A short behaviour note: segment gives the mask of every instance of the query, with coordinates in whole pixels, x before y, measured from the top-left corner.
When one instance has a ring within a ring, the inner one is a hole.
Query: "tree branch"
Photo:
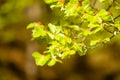
[[[116,20],[119,16],[120,18],[120,14],[113,19]]]
[[[108,29],[104,27],[105,30],[110,33],[112,34],[114,33],[108,30]]]
[[[93,2],[93,6],[95,6],[96,2],[98,1],[96,0]]]
[[[91,3],[90,4],[93,9],[95,9],[95,7],[97,0],[94,0],[92,3],[91,0],[90,1]]]
[[[112,6],[115,0],[113,0],[111,4],[110,4],[106,10],[106,11],[110,11],[109,10]]]

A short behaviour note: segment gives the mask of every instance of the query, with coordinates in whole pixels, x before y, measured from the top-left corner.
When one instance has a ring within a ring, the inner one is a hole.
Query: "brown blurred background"
[[[54,66],[53,67],[43,66],[45,67],[36,66],[33,57],[31,56],[34,51],[38,50],[43,51],[45,47],[45,45],[40,45],[35,41],[31,41],[31,31],[26,29],[26,27],[29,23],[33,22],[40,21],[46,24],[49,22],[51,22],[54,17],[50,9],[47,4],[46,4],[41,0],[0,0],[0,80],[120,80],[120,35],[117,35],[117,36],[113,38],[111,42],[105,45],[95,49],[89,50],[85,56],[79,56],[77,53],[76,55],[71,57],[64,60],[62,64],[58,63]]]

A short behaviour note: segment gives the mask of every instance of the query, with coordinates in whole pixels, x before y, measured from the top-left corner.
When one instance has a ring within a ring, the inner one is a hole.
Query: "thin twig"
[[[110,38],[110,40],[114,37],[115,37],[114,33]]]
[[[115,0],[113,0],[111,4],[110,4],[106,10],[106,11],[110,11],[109,10],[112,6],[113,5]]]
[[[120,18],[120,14],[113,19],[116,20],[119,16]]]
[[[110,33],[113,34],[113,32],[108,30],[105,26],[104,28],[105,30]]]
[[[89,2],[91,2],[90,5],[94,10],[95,8],[95,7],[97,0],[94,0],[93,4],[91,1]]]
[[[94,7],[97,1],[98,0],[95,0],[93,3],[93,7]]]

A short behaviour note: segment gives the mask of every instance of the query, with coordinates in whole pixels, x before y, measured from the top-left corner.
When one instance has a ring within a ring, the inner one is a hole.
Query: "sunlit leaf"
[[[66,51],[62,53],[62,59],[66,58],[69,54],[69,53],[70,52]]]
[[[35,27],[35,23],[30,23],[27,27],[27,29],[30,29]]]
[[[81,28],[77,25],[70,25],[69,27],[77,31],[81,30],[79,29]]]
[[[54,33],[55,33],[56,29],[56,26],[50,23],[49,22],[48,26],[51,32]]]
[[[43,0],[48,4],[50,4],[58,1],[59,0]]]
[[[50,58],[50,55],[42,55],[38,52],[34,52],[32,55],[35,59],[36,65],[44,66]]]
[[[91,40],[90,44],[91,46],[95,46],[96,44],[100,42],[100,40]]]
[[[110,41],[110,38],[108,37],[104,39],[103,42],[105,43]]]
[[[113,20],[112,16],[108,14],[108,13],[105,9],[101,9],[98,13],[98,14],[101,18],[102,19],[106,21],[112,21]]]
[[[73,55],[77,52],[74,50],[70,50],[69,53],[71,55]]]
[[[44,26],[42,25],[40,25],[33,28],[35,29],[31,31],[33,32],[32,35],[33,33],[33,38],[36,38],[41,36],[43,36],[41,37],[46,36],[47,33],[46,32],[44,29]]]
[[[99,24],[91,23],[90,24],[89,22],[88,27],[93,28],[99,27]]]
[[[119,32],[120,34],[120,22],[119,15],[117,14],[113,14],[115,13],[110,11],[112,11],[112,9],[118,10],[115,7],[116,3],[119,7],[118,2],[110,3],[105,6],[105,9],[101,4],[104,4],[105,0],[98,0],[99,3],[101,3],[100,6],[97,10],[96,5],[93,5],[94,0],[92,3],[91,0],[44,0],[48,5],[52,7],[51,12],[51,14],[49,18],[51,18],[47,26],[39,24],[35,24],[31,23],[32,24],[28,25],[28,29],[32,28],[33,35],[31,36],[35,39],[42,39],[42,41],[45,41],[41,38],[44,38],[47,45],[47,49],[42,53],[46,53],[44,54],[45,55],[36,53],[36,54],[37,55],[33,54],[37,62],[35,63],[42,66],[46,64],[46,65],[51,66],[55,65],[56,62],[62,62],[61,60],[73,55],[74,55],[77,53],[81,56],[85,55],[88,49],[94,48],[97,47],[103,43],[109,42],[111,38],[111,34],[112,35],[116,36]],[[106,9],[107,7],[109,8],[110,6],[110,10]]]
[[[52,39],[54,39],[55,36],[53,34],[49,32],[47,32],[48,36]]]
[[[99,25],[101,26],[99,26],[92,31],[93,34],[94,32],[94,34],[98,32],[103,30],[103,26]]]
[[[82,46],[80,44],[74,43],[73,47],[76,51],[81,52],[83,52]]]
[[[66,16],[70,16],[75,15],[78,13],[76,12],[78,8],[77,4],[78,6],[78,0],[70,0],[68,4],[67,4],[65,8],[65,12]]]
[[[55,65],[56,61],[55,59],[51,59],[48,63],[48,64],[46,65],[51,66]]]
[[[100,2],[104,2],[106,0],[99,0]]]

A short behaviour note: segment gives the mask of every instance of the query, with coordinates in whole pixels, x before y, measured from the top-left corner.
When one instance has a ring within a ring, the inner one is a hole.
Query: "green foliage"
[[[42,55],[38,52],[34,52],[32,56],[34,57],[36,61],[36,65],[40,65],[41,66],[45,65],[50,58],[50,57],[49,53],[48,55]],[[52,64],[51,63],[51,65],[52,65]]]
[[[19,0],[21,1],[17,0],[2,0],[0,1],[4,3],[0,4],[0,29],[1,29],[5,26],[10,23],[13,23],[21,21],[23,17],[23,14],[22,13],[24,9],[32,4],[33,0]]]
[[[106,0],[99,0],[100,2],[104,2]]]
[[[48,5],[49,3],[53,11],[56,11],[53,9],[59,9],[60,13],[56,14],[59,15],[63,14],[62,16],[58,16],[61,18],[56,18],[55,22],[53,23],[49,23],[47,26],[39,23],[32,23],[27,26],[28,29],[32,28],[32,35],[34,39],[40,38],[42,41],[43,37],[48,45],[47,49],[41,54],[37,52],[33,53],[33,57],[35,58],[36,62],[36,64],[42,66],[46,64],[49,66],[53,66],[56,62],[60,62],[61,64],[61,60],[73,55],[77,53],[82,56],[83,55],[85,55],[87,50],[94,47],[99,46],[105,43],[110,41],[113,37],[119,33],[120,27],[120,19],[116,19],[120,16],[119,15],[116,17],[112,15],[113,13],[110,14],[108,9],[99,9],[101,10],[94,9],[94,8],[89,0],[48,0],[44,0]],[[115,2],[111,2],[111,4],[107,6],[109,7],[112,6],[114,3]],[[105,0],[98,0],[101,2],[105,2]]]
[[[24,17],[29,13],[25,13],[27,12],[27,8],[36,2],[33,0],[0,0],[0,40],[1,44],[3,42],[9,42],[14,40],[15,38],[16,33],[14,36],[15,31],[14,33],[14,30],[12,33],[10,29],[9,31],[9,26],[11,30],[16,24],[17,26],[15,27],[17,27],[21,26],[17,24],[21,23],[24,24],[26,24],[24,23],[28,21],[27,17]],[[17,30],[16,32],[18,32]],[[11,27],[12,25],[12,28]]]

